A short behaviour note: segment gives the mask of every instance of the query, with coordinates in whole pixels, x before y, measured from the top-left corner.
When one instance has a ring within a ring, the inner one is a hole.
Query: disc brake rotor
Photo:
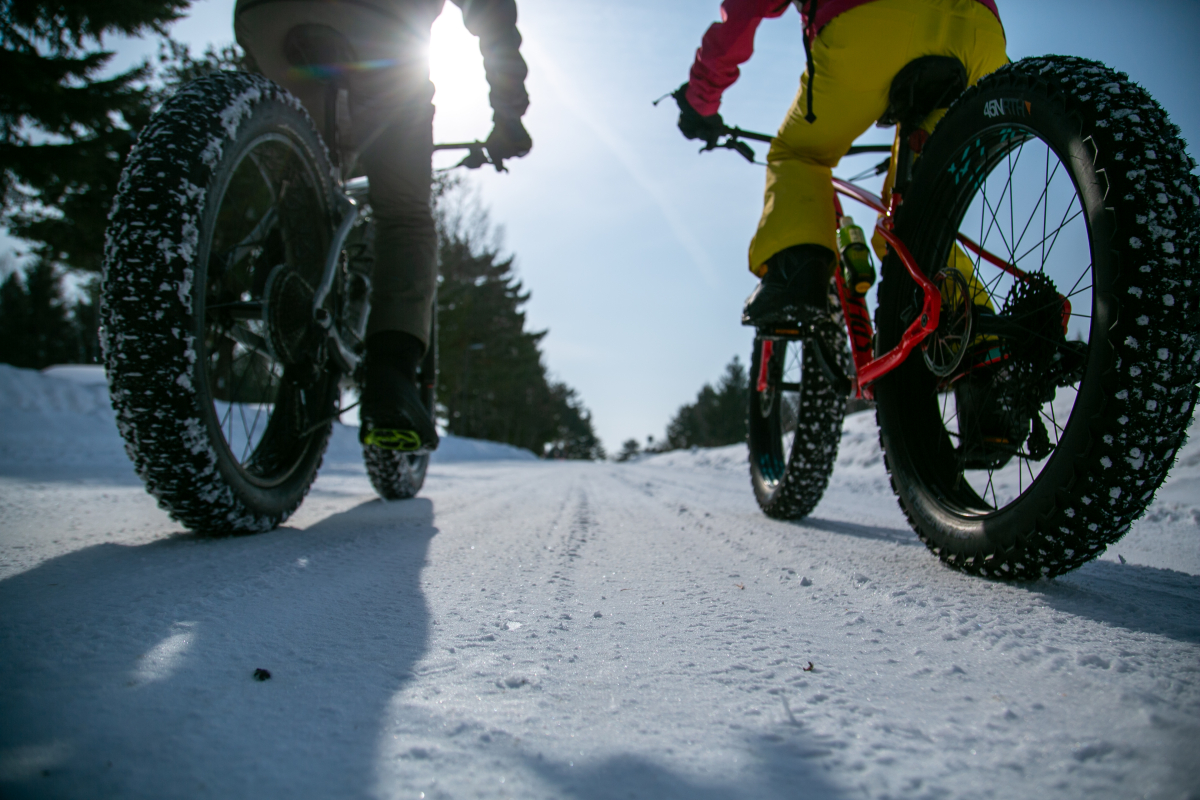
[[[973,321],[970,292],[966,279],[958,269],[949,268],[939,271],[932,280],[939,288],[942,298],[941,312],[937,328],[921,343],[922,353],[927,367],[931,373],[939,377],[945,377],[955,372],[961,363],[971,340]]]

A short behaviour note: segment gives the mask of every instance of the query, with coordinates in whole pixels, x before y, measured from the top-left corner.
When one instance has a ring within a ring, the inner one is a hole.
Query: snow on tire
[[[826,489],[836,461],[846,407],[846,396],[838,391],[820,366],[815,347],[804,341],[775,341],[772,346],[766,391],[758,392],[757,385],[764,350],[762,339],[756,338],[751,359],[748,420],[748,437],[751,483],[759,506],[766,515],[778,519],[798,519],[808,515],[820,501]],[[844,372],[849,375],[852,365],[839,308],[828,327],[828,338]]]
[[[1000,254],[1031,271],[1049,272],[1071,262],[1058,240],[1069,223],[1084,231],[1076,281],[1060,281],[1058,293],[1073,300],[1072,323],[1088,344],[1082,375],[1074,385],[1046,385],[1054,399],[1037,411],[1052,421],[1050,456],[1018,453],[1015,497],[998,495],[999,471],[987,473],[988,486],[967,488],[972,471],[954,463],[955,432],[936,407],[932,378],[914,357],[878,383],[877,410],[886,461],[902,509],[922,539],[944,562],[969,573],[1005,579],[1030,579],[1061,574],[1088,562],[1121,537],[1148,506],[1184,442],[1196,399],[1200,357],[1197,273],[1200,230],[1200,188],[1178,131],[1155,101],[1124,75],[1082,58],[1052,56],[1016,61],[982,80],[957,100],[924,148],[896,227],[920,264],[945,263],[956,228],[987,212],[992,221],[971,235],[1001,233],[1010,251]],[[912,286],[896,260],[887,260],[880,289],[879,349],[892,347],[911,316]],[[1021,183],[1018,173],[1032,162],[1038,176],[1048,176],[1026,224],[1005,218]],[[1050,213],[1051,182],[1065,174],[1079,213]],[[969,206],[985,193],[994,170],[1000,201]],[[1022,241],[1030,226],[1042,226],[1042,240]],[[1043,147],[1044,156],[1023,155],[1029,142]]]
[[[295,274],[309,281],[328,247],[332,176],[323,143],[297,99],[262,77],[222,71],[181,87],[141,132],[122,175],[106,235],[102,303],[102,342],[116,420],[135,468],[162,508],[188,527],[202,531],[251,532],[275,528],[299,505],[316,475],[329,434],[337,380],[312,359],[282,359],[272,345],[266,317],[268,275]],[[233,431],[239,414],[244,431]]]

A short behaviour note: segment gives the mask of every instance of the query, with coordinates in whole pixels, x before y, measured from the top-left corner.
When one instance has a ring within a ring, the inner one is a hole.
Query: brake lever
[[[725,135],[728,137],[722,142],[716,139],[709,142],[698,152],[702,153],[716,149],[729,149],[738,153],[751,163],[756,163],[756,153],[747,143],[737,138],[736,134],[731,132]]]
[[[731,138],[724,145],[724,146],[737,152],[742,155],[745,159],[751,163],[757,163],[755,151],[745,142],[740,140]]]

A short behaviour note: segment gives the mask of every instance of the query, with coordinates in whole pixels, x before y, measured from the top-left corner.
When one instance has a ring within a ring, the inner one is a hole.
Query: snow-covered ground
[[[909,531],[887,486],[870,414],[848,418],[832,487],[811,518],[791,524],[768,520],[754,506],[742,446],[661,455],[629,464],[546,463],[489,443],[447,440],[418,499],[388,504],[374,498],[360,464],[353,429],[338,428],[319,481],[297,515],[281,530],[251,537],[201,538],[183,531],[155,506],[131,471],[96,373],[45,375],[0,366],[0,797],[760,798],[1199,797],[1200,785],[1200,443],[1190,443],[1147,517],[1100,560],[1058,580],[1011,586],[966,577],[941,566]]]

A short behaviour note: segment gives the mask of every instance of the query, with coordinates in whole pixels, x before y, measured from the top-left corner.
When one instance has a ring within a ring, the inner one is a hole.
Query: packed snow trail
[[[886,484],[868,414],[849,418],[832,487],[811,518],[795,524],[767,520],[753,504],[742,447],[672,453],[629,464],[550,463],[512,458],[514,452],[460,440],[433,468],[420,498],[388,505],[372,497],[349,429],[339,428],[314,492],[284,529],[249,537],[205,539],[179,530],[102,443],[103,408],[10,413],[0,433],[0,791],[4,797],[760,798],[929,797],[1191,797],[1200,791],[1200,553],[1194,485],[1200,450],[1191,442],[1152,513],[1103,559],[1058,580],[1010,586],[966,577],[943,567],[909,531]],[[94,465],[81,463],[46,429],[62,468],[12,446],[38,414],[56,415],[73,437],[93,429]]]

